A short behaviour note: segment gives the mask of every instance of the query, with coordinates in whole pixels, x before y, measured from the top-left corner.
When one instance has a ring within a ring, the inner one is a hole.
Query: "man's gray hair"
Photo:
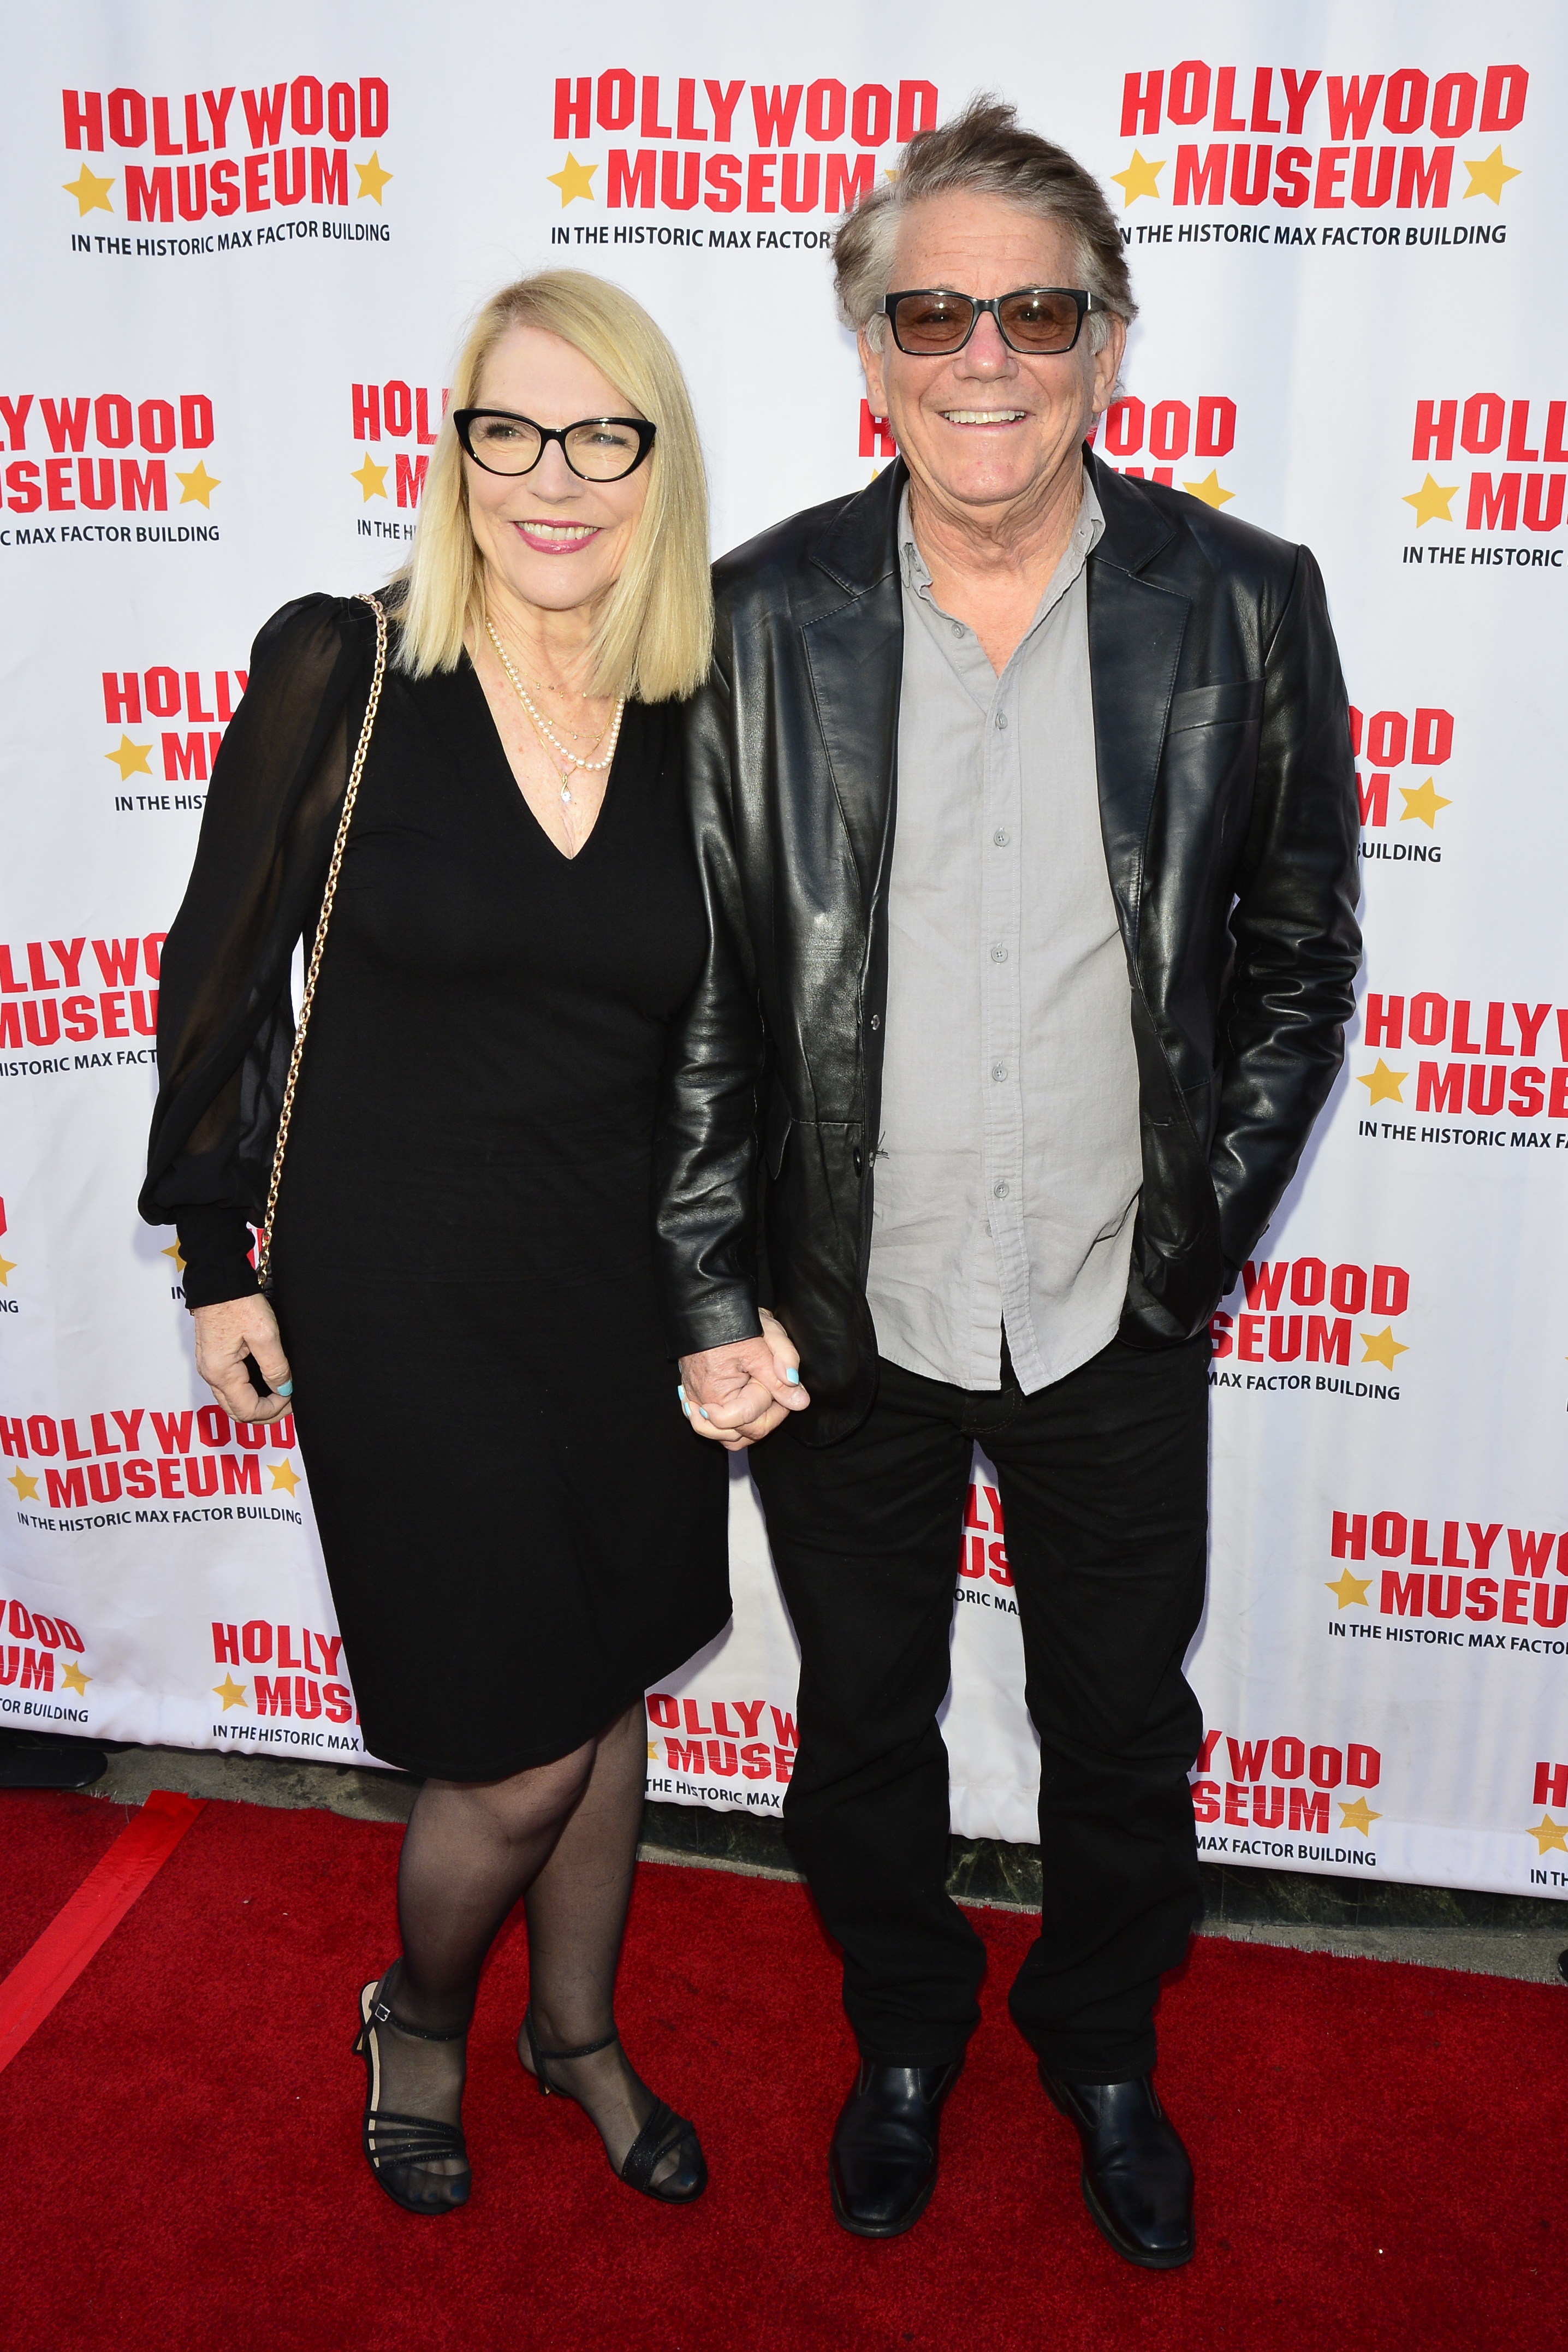
[[[1077,274],[1094,299],[1088,321],[1090,349],[1102,348],[1111,312],[1130,323],[1136,315],[1120,229],[1097,181],[1066,151],[1018,124],[1016,109],[990,94],[981,94],[952,121],[915,133],[903,150],[897,175],[864,196],[835,236],[833,255],[839,310],[845,323],[879,345],[886,322],[878,307],[890,289],[900,217],[912,206],[932,197],[959,192],[991,195],[1069,230],[1077,248]]]

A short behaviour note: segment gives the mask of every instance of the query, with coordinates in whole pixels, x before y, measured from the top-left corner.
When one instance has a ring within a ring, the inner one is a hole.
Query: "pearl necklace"
[[[502,643],[487,614],[484,625],[504,670],[541,738],[570,764],[563,770],[560,794],[562,802],[570,805],[573,796],[570,787],[573,767],[594,773],[612,767],[626,702],[625,695],[618,698],[609,733],[608,751],[604,760],[591,761],[575,752],[559,738],[528,695]]]

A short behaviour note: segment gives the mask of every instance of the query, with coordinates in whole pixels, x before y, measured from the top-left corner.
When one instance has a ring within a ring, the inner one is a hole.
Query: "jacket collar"
[[[889,575],[899,576],[898,518],[908,471],[901,457],[877,475],[872,482],[841,507],[809,550],[810,559],[850,594],[861,596]]]
[[[1082,451],[1085,470],[1099,497],[1105,520],[1105,529],[1091,553],[1091,560],[1136,576],[1175,536],[1175,526],[1137,485],[1100,462],[1087,444]]]

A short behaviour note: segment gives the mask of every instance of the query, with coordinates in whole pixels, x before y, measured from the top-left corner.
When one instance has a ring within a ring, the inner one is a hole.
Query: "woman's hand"
[[[680,1401],[692,1429],[700,1436],[715,1439],[729,1451],[740,1451],[771,1433],[792,1412],[805,1409],[811,1400],[799,1382],[799,1354],[784,1326],[767,1309],[760,1309],[761,1337],[682,1358]]]
[[[274,1313],[267,1298],[260,1293],[194,1309],[196,1367],[218,1402],[237,1422],[274,1422],[290,1410],[291,1380]],[[262,1398],[253,1387],[244,1360],[251,1356],[274,1393]]]

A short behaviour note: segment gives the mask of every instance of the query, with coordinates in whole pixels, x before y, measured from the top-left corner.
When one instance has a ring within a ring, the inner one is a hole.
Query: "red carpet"
[[[373,2184],[357,2149],[363,2071],[349,2056],[357,1985],[390,1957],[396,1830],[305,1813],[209,1803],[110,1938],[0,2076],[5,2185],[0,2257],[0,2345],[44,2352],[1114,2352],[1147,2345],[1155,2352],[1559,2352],[1568,2334],[1568,1991],[1205,1939],[1163,1999],[1162,2091],[1193,2149],[1200,2183],[1200,2254],[1186,2271],[1156,2277],[1123,2266],[1091,2230],[1077,2190],[1076,2144],[1042,2096],[1002,2000],[1029,1929],[1016,1915],[977,1912],[994,1961],[985,2021],[946,2117],[942,2181],[917,2231],[887,2245],[851,2241],[830,2221],[823,2151],[851,2065],[831,1958],[799,1888],[707,1871],[646,1867],[634,1906],[620,2015],[630,2049],[660,2091],[700,2125],[714,2186],[690,2212],[662,2211],[613,2182],[585,2117],[535,2093],[510,2050],[524,1996],[525,1947],[514,1933],[496,1954],[480,1999],[466,2116],[477,2190],[463,2212],[437,2221],[402,2215]],[[0,1974],[14,1967],[126,1824],[125,1810],[52,1793],[0,1796]]]

